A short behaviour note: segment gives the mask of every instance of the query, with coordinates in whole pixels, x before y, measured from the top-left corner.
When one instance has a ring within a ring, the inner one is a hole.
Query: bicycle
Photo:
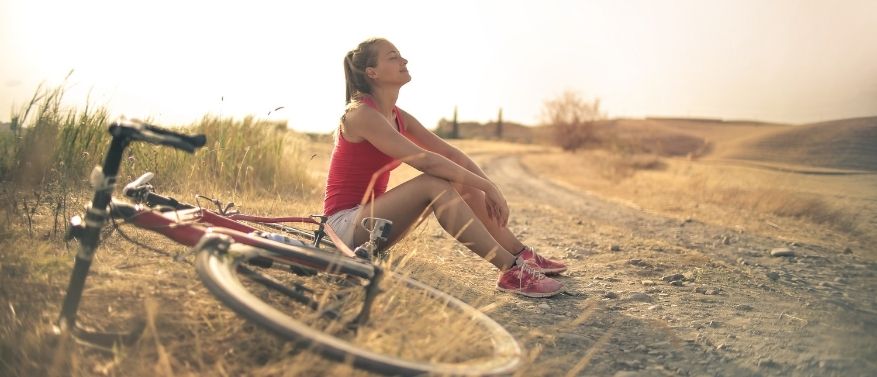
[[[279,239],[244,222],[268,224],[266,218],[248,217],[226,210],[215,212],[154,194],[146,176],[126,186],[126,196],[141,199],[146,205],[121,201],[111,198],[125,147],[136,141],[168,146],[191,153],[206,143],[204,135],[190,136],[136,121],[123,121],[110,124],[108,130],[112,137],[103,165],[94,168],[91,177],[95,195],[84,217],[76,216],[71,219],[69,237],[78,239],[80,243],[57,325],[57,333],[70,333],[78,342],[101,347],[132,342],[138,338],[142,327],[127,333],[105,333],[88,330],[77,323],[77,312],[93,257],[100,243],[100,231],[110,220],[114,225],[117,220],[164,235],[176,243],[193,247],[196,272],[207,290],[235,312],[281,338],[303,345],[328,358],[351,363],[356,367],[379,373],[408,375],[419,374],[476,375],[512,373],[521,364],[521,348],[507,330],[480,311],[456,298],[407,276],[385,268],[378,260],[369,257],[381,254],[381,240],[390,225],[374,226],[369,252],[358,256],[341,243],[324,240],[333,233],[321,216],[305,221],[319,226],[315,232],[300,231],[312,242]],[[450,318],[444,325],[462,326],[443,350],[448,355],[412,355],[416,342],[430,342],[444,331],[439,323],[423,326],[425,317]],[[454,348],[470,345],[466,355],[454,354]],[[414,330],[424,331],[419,340],[407,333]],[[366,342],[370,336],[387,337],[375,343]]]

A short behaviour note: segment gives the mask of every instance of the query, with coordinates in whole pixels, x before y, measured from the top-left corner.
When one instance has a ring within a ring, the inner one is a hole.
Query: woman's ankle
[[[523,244],[522,244],[520,248],[515,252],[512,252],[512,255],[516,257],[520,255],[529,247]]]

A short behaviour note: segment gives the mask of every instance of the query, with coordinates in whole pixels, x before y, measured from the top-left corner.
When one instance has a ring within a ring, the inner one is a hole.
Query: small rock
[[[653,311],[661,309],[661,306],[656,304],[657,305],[652,305],[648,307],[648,311],[649,310]]]
[[[768,367],[768,368],[780,366],[777,362],[772,359],[768,358],[762,358],[757,361],[757,366],[762,367]]]
[[[726,236],[723,236],[722,241],[723,244],[726,245],[730,245],[731,243],[730,237]]]
[[[645,293],[639,292],[637,292],[632,294],[627,298],[631,301],[647,302],[651,302],[653,300],[651,296]]]
[[[672,281],[668,284],[675,286],[684,286],[684,284],[682,280],[675,280],[673,281]]]
[[[704,292],[705,295],[717,295],[721,292],[719,290],[715,289],[709,289]]]
[[[640,375],[637,371],[621,370],[623,371],[618,371],[611,376],[613,377],[635,377]]]
[[[546,310],[550,309],[550,308],[549,304],[545,303],[543,303],[537,306],[541,309],[545,309]]]
[[[626,368],[629,369],[640,369],[641,365],[640,361],[636,360],[616,360],[616,364]]]
[[[618,298],[618,294],[616,293],[611,291],[607,291],[601,296],[604,298],[610,299],[614,299]]]
[[[778,280],[780,276],[779,273],[778,273],[774,271],[771,271],[767,273],[767,277],[774,281]]]
[[[650,280],[643,280],[641,283],[642,285],[647,286],[653,286],[657,284],[654,281]]]
[[[709,321],[707,324],[708,326],[712,328],[716,328],[721,327],[721,323],[717,321]]]
[[[621,249],[619,245],[614,244],[610,246],[610,251],[615,252],[621,251]]]
[[[747,304],[737,304],[739,305],[734,305],[734,309],[744,311],[750,311],[754,308],[753,307]]]
[[[844,254],[852,254],[853,252],[851,248],[850,247],[846,247],[843,251]]]
[[[707,290],[707,288],[705,287],[695,287],[693,291],[696,293],[698,293],[705,294],[705,293]]]
[[[791,257],[795,256],[795,255],[794,251],[788,248],[782,247],[780,248],[775,248],[770,251],[770,255],[773,257]]]
[[[675,274],[669,275],[662,277],[662,281],[669,282],[682,280],[684,279],[684,275],[680,274]]]

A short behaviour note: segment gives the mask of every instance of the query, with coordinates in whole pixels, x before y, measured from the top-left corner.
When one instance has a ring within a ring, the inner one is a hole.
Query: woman
[[[395,106],[401,87],[412,79],[407,69],[407,62],[393,44],[384,39],[369,39],[347,54],[344,63],[347,86],[347,106],[337,133],[327,181],[324,213],[329,217],[328,222],[350,247],[368,240],[368,232],[358,225],[365,216],[389,219],[393,224],[389,242],[394,244],[424,216],[433,213],[442,227],[471,250],[501,270],[497,289],[532,297],[548,297],[562,292],[562,284],[544,275],[565,272],[566,265],[542,257],[520,242],[506,227],[509,213],[506,201],[499,189],[470,158],[429,131],[411,115]],[[405,162],[423,174],[386,192],[390,171],[401,164]]]

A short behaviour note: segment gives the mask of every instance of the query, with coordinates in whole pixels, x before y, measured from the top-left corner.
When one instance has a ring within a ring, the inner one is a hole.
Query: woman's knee
[[[455,189],[451,182],[445,179],[426,174],[422,174],[415,179],[422,190],[429,195],[431,199],[450,191],[455,191]]]

